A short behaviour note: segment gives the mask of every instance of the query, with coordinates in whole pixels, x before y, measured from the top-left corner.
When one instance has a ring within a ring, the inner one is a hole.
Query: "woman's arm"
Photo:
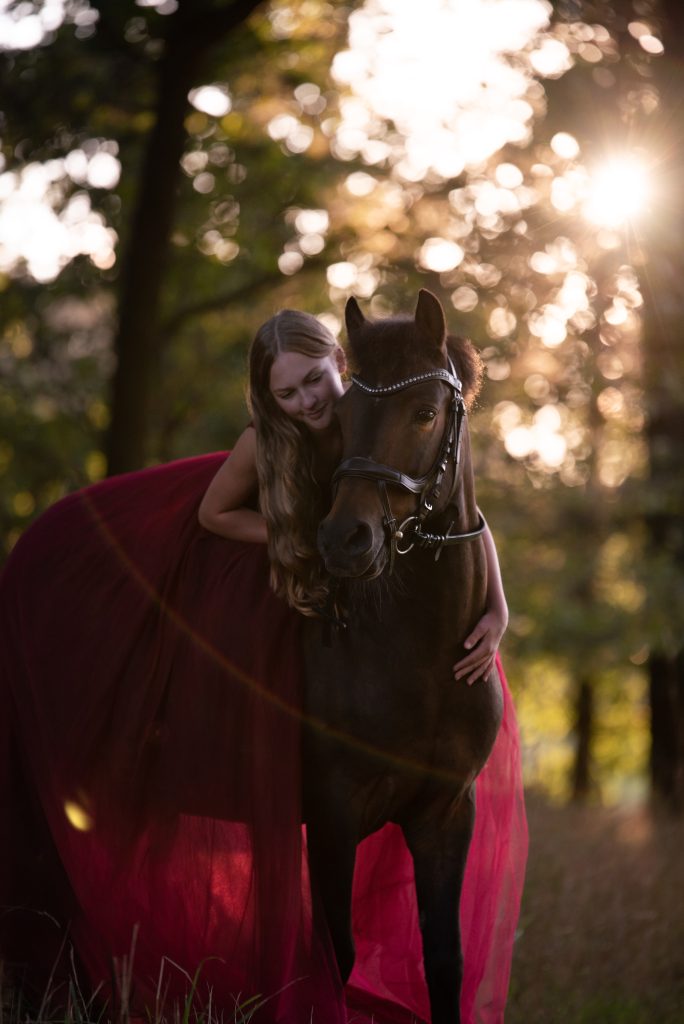
[[[487,565],[487,610],[463,644],[469,652],[453,667],[455,679],[464,679],[470,685],[479,678],[486,677],[492,669],[499,644],[508,624],[508,610],[495,543],[490,530],[487,524],[483,536]]]
[[[250,426],[242,433],[230,455],[213,478],[203,498],[198,511],[198,518],[201,525],[208,530],[230,539],[262,543],[267,543],[267,530],[265,518],[258,512],[245,506],[258,489],[258,479],[256,465],[256,434],[254,428]]]

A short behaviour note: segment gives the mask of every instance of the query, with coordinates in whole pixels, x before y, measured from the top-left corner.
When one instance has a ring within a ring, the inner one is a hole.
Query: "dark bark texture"
[[[115,351],[117,362],[112,384],[111,421],[107,443],[108,471],[110,475],[141,468],[146,461],[150,396],[159,367],[161,298],[181,176],[180,162],[186,139],[184,121],[188,111],[188,92],[197,83],[200,70],[210,48],[223,41],[251,15],[262,0],[246,0],[225,4],[210,0],[192,3],[188,0],[181,0],[178,10],[169,17],[163,54],[157,66],[157,98],[155,122],[144,151],[137,195],[128,232],[128,244],[122,266]]]

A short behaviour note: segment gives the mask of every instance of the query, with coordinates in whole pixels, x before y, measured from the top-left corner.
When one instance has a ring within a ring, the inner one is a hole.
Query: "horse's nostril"
[[[344,538],[343,543],[344,550],[351,555],[356,555],[364,553],[371,547],[372,541],[372,532],[368,524],[360,522],[349,530]]]
[[[341,522],[335,524],[325,520],[319,525],[318,538],[319,548],[324,557],[336,553],[346,558],[362,555],[369,551],[373,542],[373,534],[370,525],[362,521],[353,519],[345,524]]]

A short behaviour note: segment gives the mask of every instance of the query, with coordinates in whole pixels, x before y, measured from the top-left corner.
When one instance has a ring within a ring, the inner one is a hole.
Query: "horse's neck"
[[[327,488],[330,484],[334,470],[340,462],[342,453],[342,441],[338,423],[334,421],[329,428],[319,434],[313,435],[310,443],[312,447],[314,476],[321,485]]]
[[[445,531],[453,524],[453,532],[466,532],[476,528],[478,524],[478,510],[475,493],[475,485],[474,478],[470,469],[470,463],[467,459],[466,467],[460,471],[458,480],[444,508],[438,511],[432,520],[430,525],[426,525],[425,529],[440,533]]]
[[[432,614],[439,615],[445,608],[455,628],[461,615],[464,622],[483,613],[486,591],[486,558],[481,538],[472,539],[443,546],[436,557],[433,551],[422,552],[423,557],[414,564],[414,588],[420,592],[420,600],[430,606]],[[456,534],[474,531],[480,522],[472,474],[468,473],[461,479],[445,507],[425,523],[424,532],[443,534]]]
[[[457,544],[444,546],[437,558],[435,550],[416,548],[404,555],[396,555],[392,572],[368,583],[346,582],[340,586],[341,605],[346,611],[353,629],[391,634],[394,629],[410,633],[415,629],[442,632],[452,641],[461,613],[466,620],[474,614],[481,615],[486,588],[486,564],[480,538]],[[425,530],[444,533],[453,525],[452,532],[460,532],[476,527],[477,511],[473,500],[472,507],[448,507],[440,518],[426,525]]]

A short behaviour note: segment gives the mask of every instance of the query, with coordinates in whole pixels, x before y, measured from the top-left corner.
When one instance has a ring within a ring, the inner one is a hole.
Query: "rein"
[[[372,480],[377,483],[384,514],[383,524],[389,536],[390,552],[390,574],[393,569],[396,555],[405,555],[415,546],[435,551],[435,562],[440,557],[443,547],[469,541],[481,536],[486,526],[485,521],[478,509],[478,526],[472,531],[452,533],[453,521],[445,534],[432,533],[423,529],[426,520],[432,512],[440,494],[444,476],[450,461],[454,463],[454,487],[459,473],[462,429],[466,414],[461,382],[449,357],[449,369],[437,369],[405,378],[390,385],[372,386],[357,376],[352,375],[352,384],[367,394],[381,398],[387,397],[428,380],[440,380],[447,384],[452,393],[448,416],[437,457],[430,470],[422,477],[414,478],[394,468],[363,457],[352,457],[342,462],[331,479],[334,486],[342,477],[354,477]],[[387,489],[388,483],[420,496],[415,511],[399,525],[392,512]]]

